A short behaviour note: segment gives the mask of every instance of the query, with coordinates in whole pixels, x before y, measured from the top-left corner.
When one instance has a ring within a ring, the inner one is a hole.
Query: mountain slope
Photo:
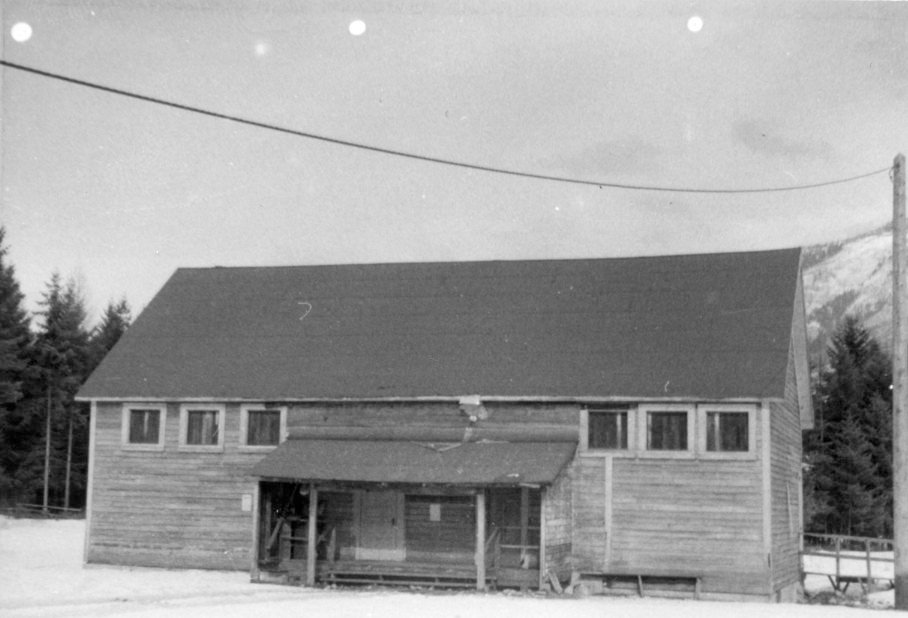
[[[846,314],[857,315],[885,349],[891,348],[892,327],[891,284],[892,272],[892,226],[888,225],[871,232],[839,242],[805,248],[803,261],[804,269],[803,276],[811,363],[816,367],[823,363],[829,339]]]

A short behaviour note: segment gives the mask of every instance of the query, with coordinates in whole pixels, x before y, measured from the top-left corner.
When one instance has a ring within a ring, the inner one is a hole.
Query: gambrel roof
[[[183,399],[190,398],[271,400],[459,397],[465,395],[524,398],[691,398],[706,399],[783,397],[792,348],[792,337],[803,337],[803,301],[800,297],[800,251],[796,249],[758,252],[608,259],[330,265],[286,267],[178,269],[78,393],[80,399]]]

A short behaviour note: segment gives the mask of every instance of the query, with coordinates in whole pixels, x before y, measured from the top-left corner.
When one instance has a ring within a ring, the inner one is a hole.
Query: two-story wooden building
[[[646,590],[687,586],[705,598],[793,599],[799,580],[801,429],[811,423],[799,250],[614,259],[183,269],[176,272],[80,391],[79,398],[91,402],[91,447],[85,560],[90,563],[251,570],[253,578],[307,583],[382,582],[444,585],[544,587],[582,581],[594,589],[631,583]]]

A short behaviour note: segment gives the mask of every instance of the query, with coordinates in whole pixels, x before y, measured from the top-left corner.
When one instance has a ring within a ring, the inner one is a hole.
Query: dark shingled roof
[[[637,397],[758,398],[783,396],[799,273],[799,250],[609,259],[185,269],[178,269],[78,393],[81,398],[236,398],[266,400],[299,399],[451,397],[469,394],[522,397]]]
[[[551,484],[574,454],[577,442],[472,442],[438,445],[401,441],[396,442],[356,440],[296,440],[287,440],[254,467],[252,474],[259,477],[319,481],[337,481],[483,485]]]

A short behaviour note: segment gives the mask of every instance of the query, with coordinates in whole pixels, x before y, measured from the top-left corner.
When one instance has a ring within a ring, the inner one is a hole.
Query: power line
[[[213,111],[107,86],[46,71],[0,59],[0,65],[33,74],[113,94],[224,120],[342,146],[404,158],[486,172],[542,180],[582,185],[631,190],[684,193],[719,194],[738,194],[780,192],[810,189],[851,182],[890,171],[891,166],[858,175],[821,182],[777,187],[732,189],[693,188],[630,184],[581,179],[513,170],[458,161],[397,150],[340,139],[298,130]]]

